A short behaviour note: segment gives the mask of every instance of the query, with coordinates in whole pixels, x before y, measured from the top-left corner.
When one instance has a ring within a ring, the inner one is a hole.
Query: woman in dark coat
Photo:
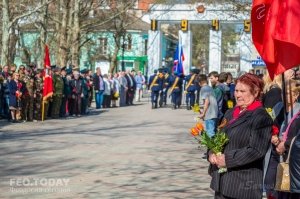
[[[78,71],[73,71],[74,79],[71,83],[72,91],[72,96],[74,104],[73,105],[73,116],[77,116],[80,117],[81,115],[81,110],[82,98],[84,97],[83,92],[84,87],[83,89],[84,84],[80,76]]]
[[[16,115],[19,115],[21,108],[21,97],[24,90],[24,86],[23,85],[19,80],[19,76],[21,76],[17,73],[14,73],[13,75],[13,79],[8,83],[9,95],[9,109],[11,110],[12,122],[16,122],[17,120]]]
[[[263,165],[264,157],[270,144],[272,127],[273,121],[262,105],[260,99],[263,87],[263,82],[255,75],[247,73],[241,76],[237,81],[235,90],[236,106],[232,109],[226,112],[225,117],[226,121],[228,121],[223,130],[229,136],[229,143],[225,146],[224,153],[219,156],[209,152],[209,161],[212,165],[211,174],[212,176],[211,187],[215,192],[215,198],[254,199],[262,199]],[[218,173],[218,168],[227,167],[227,173]]]
[[[298,134],[291,149],[290,168],[291,185],[291,189],[292,197],[296,198],[296,197],[300,198],[300,131],[299,129]]]

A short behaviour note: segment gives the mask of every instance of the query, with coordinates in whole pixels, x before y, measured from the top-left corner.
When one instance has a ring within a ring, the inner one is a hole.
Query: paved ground
[[[197,149],[197,145],[187,131],[194,124],[192,111],[183,110],[173,110],[166,108],[151,110],[149,104],[145,101],[135,106],[98,111],[93,111],[91,116],[61,120],[49,120],[44,122],[15,124],[9,124],[0,120],[0,198],[98,198],[103,199],[126,198],[157,198],[161,199],[174,198],[212,198],[212,193],[209,187],[210,178],[207,174],[207,162],[201,158],[203,152]]]

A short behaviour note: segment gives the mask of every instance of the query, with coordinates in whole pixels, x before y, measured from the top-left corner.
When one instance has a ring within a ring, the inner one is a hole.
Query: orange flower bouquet
[[[190,129],[190,132],[192,135],[198,142],[201,146],[205,146],[207,149],[211,150],[214,154],[219,155],[221,155],[225,145],[227,144],[229,140],[228,135],[221,131],[219,127],[218,130],[215,135],[216,136],[211,137],[208,135],[204,128],[202,123],[198,122],[194,127]],[[227,171],[227,169],[225,168],[220,168],[218,172],[221,173],[223,173]]]

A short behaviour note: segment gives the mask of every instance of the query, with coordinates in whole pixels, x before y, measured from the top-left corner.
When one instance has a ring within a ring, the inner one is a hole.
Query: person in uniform
[[[167,97],[168,91],[170,87],[169,83],[170,79],[170,77],[169,73],[168,68],[164,68],[164,76],[163,91],[163,103],[165,107],[167,104]]]
[[[163,93],[165,78],[164,70],[163,68],[159,68],[158,71],[158,76],[159,92],[159,97],[158,104],[159,102],[159,107],[162,107],[163,103],[164,96],[162,95],[165,93]]]
[[[81,77],[83,84],[83,94],[81,108],[81,113],[82,115],[86,115],[87,113],[88,103],[89,82],[87,81],[89,81],[87,77],[88,75],[88,71],[87,69],[83,69],[79,72],[81,73]]]
[[[60,74],[61,70],[59,67],[57,67],[53,69],[54,73],[52,79],[53,77],[53,95],[52,100],[53,98],[52,105],[51,116],[54,120],[55,119],[59,118],[60,108],[61,108],[62,100],[64,89],[64,82]]]
[[[66,67],[62,67],[61,70],[61,76],[64,84],[64,88],[63,92],[62,101],[60,109],[60,113],[59,116],[62,117],[66,117],[67,115],[67,110],[66,108],[67,104],[68,96],[70,93],[70,89],[68,83],[68,81],[66,75],[67,75],[66,71]]]
[[[191,110],[191,107],[193,107],[195,103],[195,93],[197,89],[196,84],[197,86],[197,81],[196,83],[197,78],[196,69],[192,69],[190,72],[190,74],[186,76],[185,81],[185,83],[184,88],[185,86],[186,102],[187,110]]]
[[[43,86],[42,69],[38,69],[36,72],[35,76],[34,87],[34,119],[37,120],[42,120],[42,110],[43,92]]]
[[[157,105],[158,101],[160,87],[159,84],[159,75],[156,73],[159,71],[155,70],[154,69],[154,74],[150,76],[149,80],[148,89],[150,92],[151,90],[151,97],[152,109],[157,108],[158,104]]]
[[[34,75],[32,70],[29,66],[28,68],[27,66],[24,79],[24,84],[26,88],[26,92],[24,94],[24,101],[26,102],[24,105],[24,109],[23,120],[29,121],[33,121],[34,103]]]
[[[169,84],[171,85],[170,90],[173,107],[173,109],[176,109],[180,107],[181,103],[181,95],[182,89],[181,91],[182,85],[182,80],[181,75],[176,72],[174,72],[170,78],[170,80]]]

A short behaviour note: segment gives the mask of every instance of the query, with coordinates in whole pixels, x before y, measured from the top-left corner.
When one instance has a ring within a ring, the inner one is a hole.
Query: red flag
[[[49,68],[51,65],[50,58],[49,49],[47,45],[45,45],[45,49],[44,62],[44,68]]]
[[[44,72],[43,76],[44,81],[43,92],[43,100],[47,100],[47,98],[52,96],[53,92],[53,85],[52,78],[49,74],[50,66],[50,59],[49,50],[47,45],[45,45],[45,49],[44,64]]]
[[[283,72],[300,64],[300,23],[299,25],[300,17],[300,2],[297,0],[254,0],[253,3],[251,15],[252,25],[252,36],[254,45],[265,62],[271,78],[273,79],[274,76]]]

